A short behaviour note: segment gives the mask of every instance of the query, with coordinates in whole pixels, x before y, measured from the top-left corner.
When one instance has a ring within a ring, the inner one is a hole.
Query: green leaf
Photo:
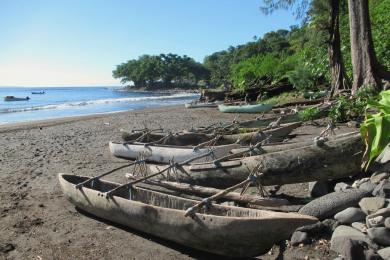
[[[375,109],[380,112],[373,114],[366,112],[366,120],[361,124],[361,135],[365,142],[366,146],[366,150],[363,158],[363,162],[362,166],[367,170],[371,162],[380,154],[390,141],[390,91],[383,91],[380,93],[381,99],[380,101],[370,100],[367,103],[366,111],[370,109]]]

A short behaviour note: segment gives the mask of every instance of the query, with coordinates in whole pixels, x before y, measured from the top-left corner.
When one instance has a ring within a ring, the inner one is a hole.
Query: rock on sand
[[[299,213],[308,215],[316,217],[321,220],[326,218],[333,217],[337,213],[349,207],[353,207],[358,205],[358,203],[362,198],[370,195],[370,193],[364,190],[356,189],[347,189],[347,190],[330,193],[312,201],[300,209]]]
[[[349,240],[361,241],[367,243],[367,244],[371,244],[371,242],[368,236],[357,230],[351,227],[343,225],[337,227],[332,236],[331,241],[331,250],[336,251],[334,252],[342,253],[344,244]]]
[[[354,222],[360,221],[364,219],[365,219],[366,215],[360,208],[350,207],[336,214],[334,217],[337,221],[343,224],[350,224]]]

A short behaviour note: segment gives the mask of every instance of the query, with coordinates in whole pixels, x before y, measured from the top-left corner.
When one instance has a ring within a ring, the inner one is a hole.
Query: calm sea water
[[[0,88],[0,124],[55,118],[103,113],[128,110],[183,104],[198,98],[199,94],[187,93],[177,93],[173,94],[159,93],[131,92],[124,92],[117,88],[101,87],[61,87],[39,88],[24,88],[19,87],[15,88]],[[5,96],[25,97],[29,96],[31,100],[25,101],[4,101]],[[45,91],[45,94],[41,95],[32,94],[33,91]]]

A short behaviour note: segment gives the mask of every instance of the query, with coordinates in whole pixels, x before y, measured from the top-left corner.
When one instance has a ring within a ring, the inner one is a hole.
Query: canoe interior
[[[124,188],[117,191],[114,196],[123,198],[129,200],[136,201],[153,206],[184,211],[190,207],[195,205],[198,201],[188,199],[153,191],[144,188],[134,187],[129,188]],[[203,208],[197,213],[226,217],[257,218],[264,218],[271,217],[271,212],[253,209],[236,207],[234,206],[223,206],[215,204],[210,204],[211,207]],[[119,186],[119,184],[102,180],[94,180],[83,187],[101,192],[107,192]],[[90,178],[89,177],[63,174],[62,177],[66,182],[76,185]]]
[[[214,136],[204,134],[196,133],[184,133],[182,134],[174,135],[160,144],[172,145],[176,145],[183,146],[183,145],[194,146],[207,141],[211,140]],[[146,143],[158,141],[162,138],[168,134],[156,133],[152,133],[137,141]],[[133,133],[123,130],[122,131],[122,139],[129,142],[133,141],[141,136],[143,134],[140,132]]]
[[[150,144],[152,145],[148,145],[145,147],[159,147],[170,148],[187,149],[193,149],[194,147],[195,146],[185,145],[178,145],[160,144]],[[118,142],[112,142],[112,143],[117,145],[134,146],[145,146],[145,145],[146,144],[140,143],[129,143],[129,144]]]

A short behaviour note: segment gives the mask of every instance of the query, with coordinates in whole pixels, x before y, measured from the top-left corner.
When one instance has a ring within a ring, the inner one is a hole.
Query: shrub
[[[295,70],[289,72],[288,75],[289,80],[292,85],[299,91],[303,93],[309,91],[315,91],[316,89],[316,83],[315,85],[316,80],[313,74],[304,66],[297,66]]]
[[[372,87],[368,86],[362,86],[358,92],[357,92],[355,97],[350,97],[340,96],[337,101],[330,110],[329,115],[333,122],[345,122],[351,120],[355,120],[364,115],[365,108],[369,99],[371,99],[375,97],[374,91]]]
[[[298,114],[299,118],[303,121],[312,121],[317,118],[318,114],[320,113],[320,109],[316,107],[310,107],[298,112]]]

